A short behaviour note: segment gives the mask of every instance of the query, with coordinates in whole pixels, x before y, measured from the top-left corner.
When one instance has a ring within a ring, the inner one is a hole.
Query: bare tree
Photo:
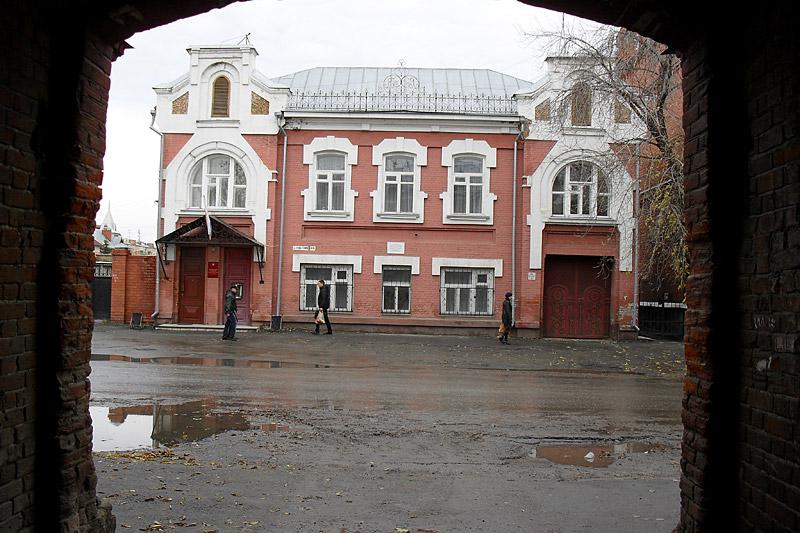
[[[612,139],[613,157],[598,157],[607,175],[613,175],[615,166],[623,165],[632,175],[638,173],[637,196],[640,233],[642,277],[658,295],[666,288],[673,287],[682,293],[688,273],[686,230],[683,217],[684,192],[681,75],[679,58],[668,52],[666,46],[630,31],[609,27],[587,29],[575,26],[558,32],[536,34],[528,36],[542,43],[552,56],[567,58],[571,65],[570,84],[557,91],[546,104],[547,109],[535,110],[550,117],[550,127],[558,129],[592,125],[592,115],[604,114],[613,127],[606,129]],[[633,122],[638,128],[615,127]]]

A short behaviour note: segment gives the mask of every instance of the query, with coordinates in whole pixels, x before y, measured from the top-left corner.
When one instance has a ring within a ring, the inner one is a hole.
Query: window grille
[[[314,311],[318,309],[317,300],[319,289],[317,285],[318,280],[322,279],[330,289],[330,311],[347,312],[352,312],[353,288],[353,265],[305,265],[301,265],[300,310],[305,311]]]
[[[390,314],[406,314],[410,313],[411,290],[411,267],[405,266],[383,266],[382,291],[382,312]]]
[[[448,267],[441,269],[440,310],[441,314],[446,315],[479,316],[492,316],[494,312],[494,269],[477,269]]]

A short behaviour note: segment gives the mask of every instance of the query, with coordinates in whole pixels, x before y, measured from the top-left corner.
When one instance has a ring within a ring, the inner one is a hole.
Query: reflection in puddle
[[[151,404],[114,408],[91,406],[90,410],[93,426],[93,451],[115,451],[164,446],[173,446],[181,442],[192,442],[201,440],[210,436],[232,430],[248,430],[252,427],[246,417],[240,414],[215,412],[216,402],[212,400],[202,400],[176,405]],[[263,431],[290,432],[289,426],[274,424],[263,424],[254,427]]]
[[[533,449],[529,456],[533,458],[542,458],[554,463],[568,465],[596,468],[604,468],[614,463],[619,457],[629,453],[647,453],[656,449],[661,445],[644,442],[632,442],[610,445],[553,445],[539,446]]]
[[[96,361],[125,362],[149,364],[180,365],[215,367],[260,368],[266,369],[283,368],[330,368],[331,365],[269,360],[258,360],[238,358],[200,357],[178,356],[168,356],[140,357],[124,355],[106,354],[91,354],[91,360]]]

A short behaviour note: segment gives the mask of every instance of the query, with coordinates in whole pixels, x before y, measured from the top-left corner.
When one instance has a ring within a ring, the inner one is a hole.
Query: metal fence
[[[418,92],[299,92],[291,95],[288,104],[287,111],[372,112],[386,112],[395,111],[484,115],[517,115],[516,101],[511,97],[506,96],[457,94],[445,94]]]
[[[641,335],[659,338],[678,340],[683,339],[684,333],[684,317],[686,309],[684,305],[657,304],[649,302],[642,302],[639,307],[639,313],[638,322]]]

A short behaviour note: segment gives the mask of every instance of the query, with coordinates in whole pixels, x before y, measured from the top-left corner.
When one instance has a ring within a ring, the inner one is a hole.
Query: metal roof
[[[429,94],[452,95],[479,95],[509,97],[515,94],[529,92],[534,88],[534,83],[488,69],[420,68],[341,67],[316,67],[278,77],[271,80],[275,85],[288,87],[294,92],[309,93],[313,92],[340,93],[347,92],[376,93],[384,91],[387,78],[399,75],[413,77],[419,82],[419,90]]]

